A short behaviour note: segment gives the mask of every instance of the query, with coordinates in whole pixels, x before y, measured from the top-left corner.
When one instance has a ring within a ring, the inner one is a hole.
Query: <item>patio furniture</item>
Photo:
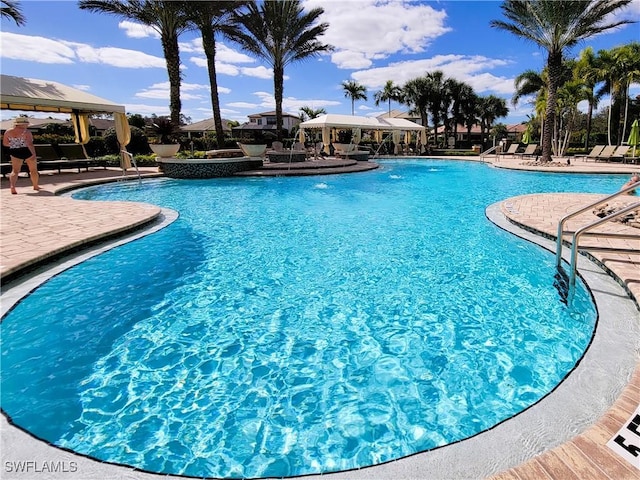
[[[602,151],[605,147],[605,145],[595,145],[590,152],[586,155],[577,155],[573,157],[576,159],[583,159],[581,160],[586,161],[590,158],[594,158],[598,156]]]
[[[538,148],[538,144],[529,144],[523,152],[519,154],[520,158],[529,157],[535,155]]]
[[[614,153],[616,149],[616,145],[607,145],[602,151],[602,152],[594,157],[593,157],[595,161],[607,161]]]

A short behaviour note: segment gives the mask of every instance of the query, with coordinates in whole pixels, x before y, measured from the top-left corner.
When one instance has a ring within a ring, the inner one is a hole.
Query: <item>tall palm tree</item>
[[[481,133],[484,141],[485,132],[488,132],[497,118],[505,117],[508,115],[509,111],[506,104],[506,100],[492,95],[485,97],[480,97],[478,105],[478,111],[481,122]]]
[[[478,123],[479,119],[479,109],[480,99],[476,93],[472,90],[466,93],[461,104],[461,124],[467,128],[467,142],[471,143],[471,133],[472,127]]]
[[[428,82],[427,78],[423,76],[408,81],[402,88],[402,102],[409,106],[412,110],[414,112],[421,116],[421,125],[428,129],[428,105],[430,92],[428,88]]]
[[[625,104],[624,117],[622,121],[622,131],[618,138],[623,142],[626,137],[626,129],[628,121],[629,91],[630,85],[640,78],[640,42],[633,42],[629,44],[614,48],[614,55],[619,63],[624,66],[624,70],[622,74],[622,81],[623,95]]]
[[[588,47],[581,52],[574,67],[573,74],[575,79],[579,78],[583,80],[587,96],[588,107],[585,139],[584,148],[588,149],[589,145],[589,141],[593,116],[593,112],[597,107],[600,100],[601,96],[596,93],[595,88],[598,82],[598,78],[597,59],[596,55],[591,47]]]
[[[166,63],[170,87],[170,120],[176,126],[180,124],[181,103],[180,94],[181,76],[178,38],[188,27],[184,14],[181,8],[181,3],[167,0],[80,0],[79,8],[99,13],[105,13],[136,21],[153,29],[160,35],[163,51]]]
[[[26,20],[24,16],[21,11],[21,8],[18,1],[2,0],[2,5],[0,8],[0,16],[9,18],[15,22],[18,26],[22,26],[26,24]]]
[[[276,111],[277,140],[282,141],[282,107],[284,84],[284,68],[292,63],[312,58],[334,49],[330,45],[321,43],[318,38],[326,32],[329,23],[317,23],[324,10],[320,7],[305,12],[300,0],[279,0],[277,1],[264,1],[259,6],[253,1],[249,3],[248,11],[236,14],[236,19],[245,28],[235,39],[245,50],[268,63],[272,67],[274,76],[274,92]]]
[[[470,99],[474,92],[472,87],[464,82],[458,81],[451,78],[446,80],[447,87],[451,98],[451,117],[453,124],[453,135],[457,142],[458,124],[464,124],[464,117],[463,112],[465,108],[465,104]]]
[[[390,117],[391,107],[391,101],[400,101],[402,92],[402,90],[400,86],[394,84],[393,80],[388,80],[382,90],[375,92],[374,97],[376,107],[382,102],[388,102],[388,114]]]
[[[342,86],[344,93],[345,97],[350,98],[352,106],[352,115],[354,115],[355,109],[354,111],[355,101],[358,100],[367,100],[366,87],[353,80],[342,81]]]
[[[215,60],[216,52],[216,35],[221,35],[229,39],[235,38],[239,32],[239,26],[234,22],[235,18],[234,13],[248,4],[248,1],[223,1],[219,0],[214,2],[196,1],[183,1],[179,2],[188,25],[200,31],[202,37],[203,47],[207,61],[207,66],[210,84],[212,108],[218,148],[224,145],[224,135],[220,107]]]
[[[427,83],[426,82],[428,102],[427,100],[428,108],[431,114],[434,126],[434,131],[437,140],[437,129],[441,119],[446,117],[445,104],[446,91],[445,86],[445,78],[443,72],[439,70],[432,72],[428,72],[425,76]]]
[[[551,161],[552,151],[552,138],[557,99],[557,92],[560,81],[563,59],[566,50],[574,46],[580,41],[620,25],[632,23],[628,20],[614,20],[608,22],[609,14],[629,4],[633,0],[505,0],[501,7],[507,21],[499,20],[490,21],[491,26],[505,30],[534,43],[547,51],[546,67],[548,72],[547,103],[542,142],[542,161]]]

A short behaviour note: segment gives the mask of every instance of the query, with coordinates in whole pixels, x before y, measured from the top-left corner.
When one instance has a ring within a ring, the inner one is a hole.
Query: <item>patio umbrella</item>
[[[531,134],[530,127],[528,124],[522,136],[522,143],[527,144],[529,144],[531,140]]]
[[[640,128],[639,123],[637,118],[632,124],[631,129],[627,144],[633,147],[632,153],[633,151],[632,156],[635,157],[636,146],[640,145]]]

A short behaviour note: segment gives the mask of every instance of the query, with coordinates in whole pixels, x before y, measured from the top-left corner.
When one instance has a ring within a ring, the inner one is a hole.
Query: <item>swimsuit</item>
[[[8,138],[9,145],[8,152],[10,156],[23,160],[25,160],[29,158],[33,155],[31,151],[27,146],[24,137],[24,133],[19,137],[12,137]]]

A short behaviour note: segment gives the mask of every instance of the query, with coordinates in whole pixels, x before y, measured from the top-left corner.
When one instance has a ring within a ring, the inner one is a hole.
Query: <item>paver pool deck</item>
[[[88,172],[76,173],[66,172],[41,175],[42,191],[34,193],[27,178],[19,178],[18,195],[10,195],[7,178],[1,179],[0,198],[0,274],[5,282],[21,276],[26,272],[73,251],[81,252],[88,246],[135,229],[141,229],[162,216],[162,210],[158,206],[128,202],[92,202],[57,196],[61,192],[90,184],[121,180],[123,175],[119,169],[96,169]],[[608,448],[605,444],[627,421],[640,404],[640,362],[636,351],[636,367],[626,386],[598,421],[568,441],[549,449],[520,465],[492,476],[497,480],[553,479],[640,479],[640,468],[636,469]],[[508,221],[550,238],[556,237],[557,222],[562,216],[607,195],[561,193],[526,195],[505,199],[499,204],[500,211]],[[621,284],[635,304],[637,313],[640,302],[640,229],[612,222],[600,227],[600,231],[637,235],[630,239],[586,238],[584,244],[602,245],[613,248],[633,249],[634,253],[594,252],[590,254]],[[640,171],[640,166],[578,161],[569,166],[545,167],[523,165],[520,159],[490,157],[483,159],[494,167],[582,173],[620,173],[622,185],[633,171]],[[83,458],[84,473],[65,472],[58,475],[43,475],[41,471],[36,478],[130,478],[149,479],[166,477],[107,465]],[[0,478],[32,478],[24,474],[9,475],[5,461],[26,461],[32,458],[12,458],[12,443],[24,438],[24,433],[12,427],[3,416],[0,425],[2,429],[1,448],[2,464]],[[565,230],[570,231],[598,219],[590,210],[567,223]],[[437,472],[414,472],[406,473],[402,478],[439,478]],[[638,200],[638,196],[626,196],[611,203],[622,205]],[[141,168],[144,177],[160,176],[154,168]],[[76,456],[60,449],[59,454],[68,464]],[[106,475],[104,467],[120,469],[120,477]],[[370,476],[358,474],[357,478],[379,478],[370,470]],[[357,477],[337,474],[336,478]]]

